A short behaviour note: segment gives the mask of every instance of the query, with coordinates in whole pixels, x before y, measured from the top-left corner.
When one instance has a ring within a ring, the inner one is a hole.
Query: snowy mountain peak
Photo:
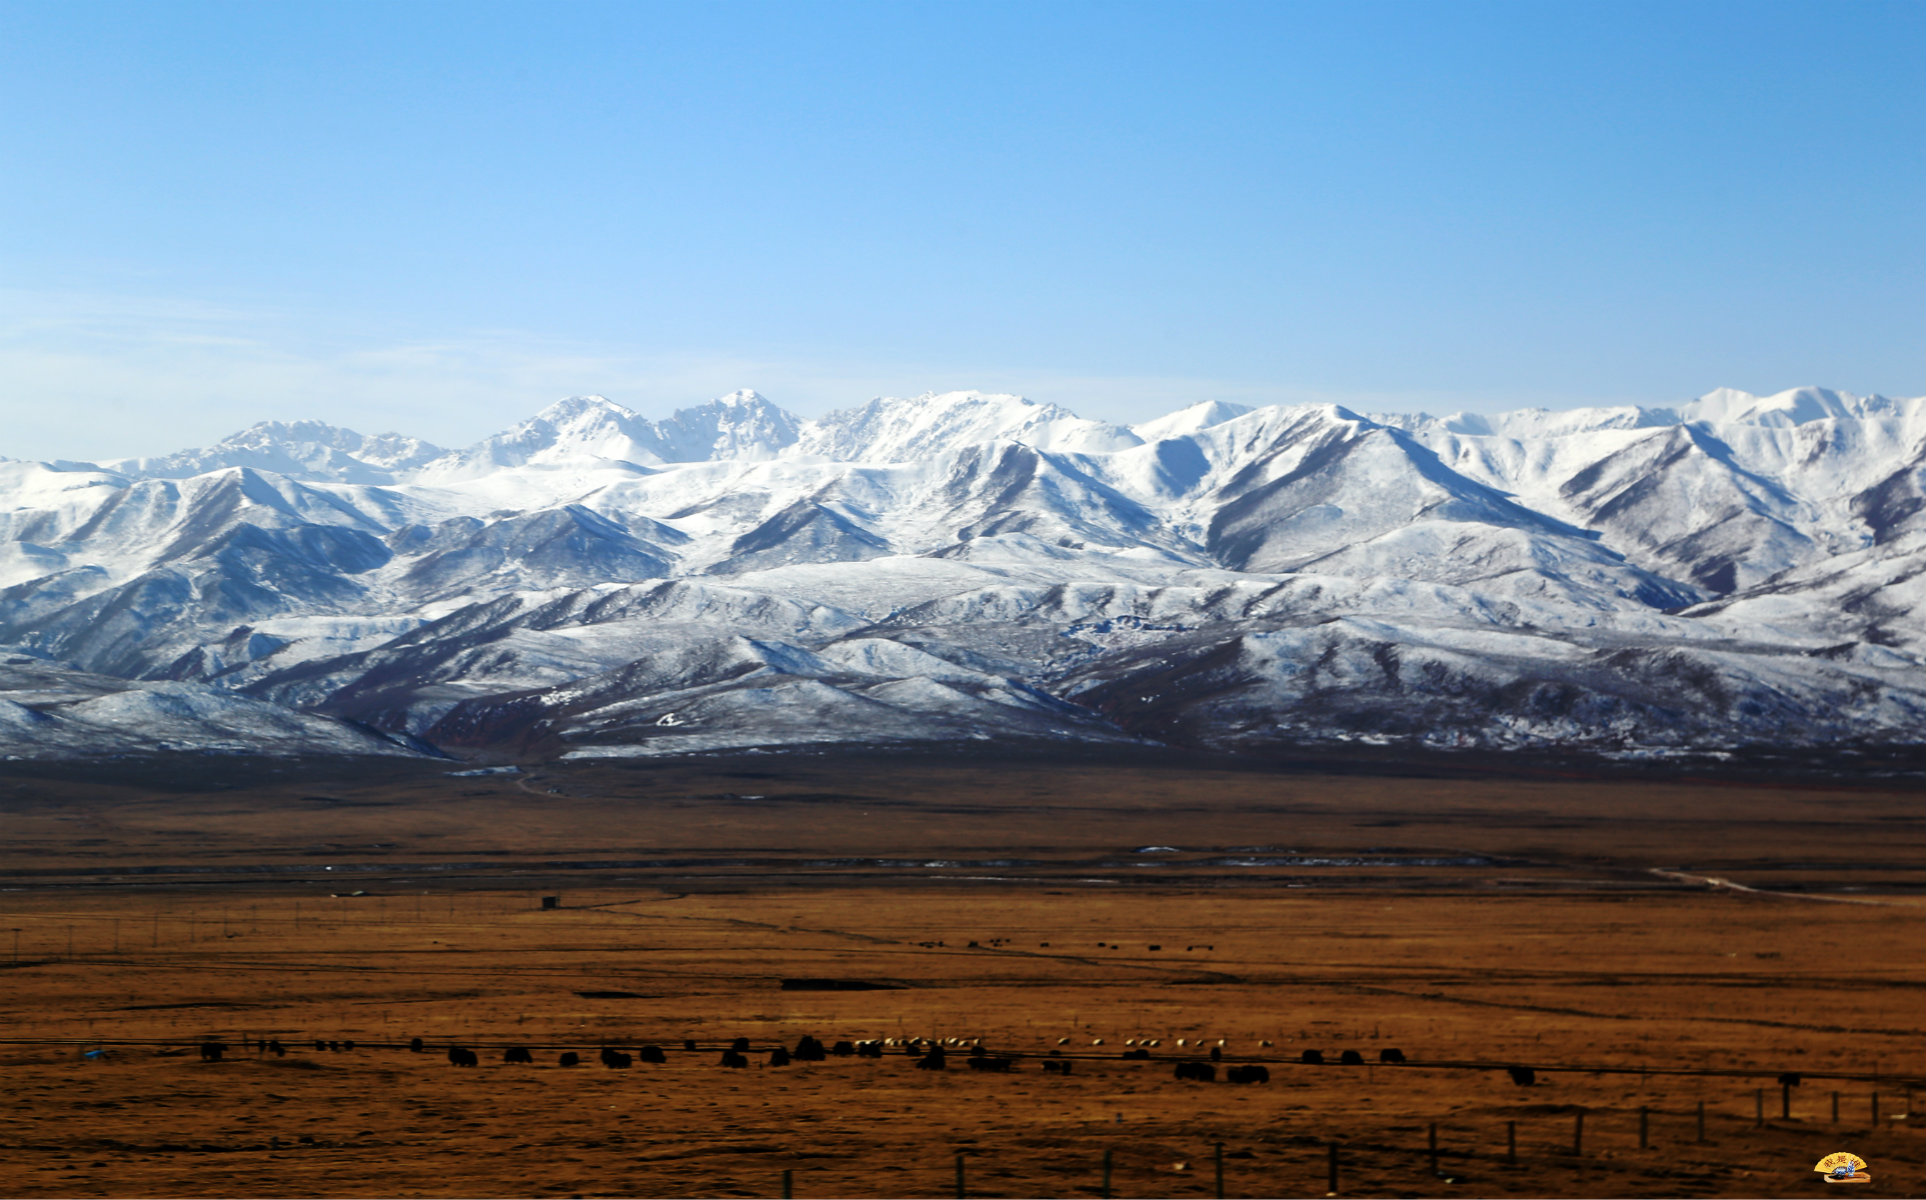
[[[1125,427],[1082,418],[1054,404],[1040,403],[1022,396],[966,390],[904,398],[877,398],[857,408],[832,412],[806,426],[796,451],[840,461],[881,463],[923,460],[967,445],[1000,440],[1021,442],[1043,450],[1102,454],[1142,443],[1142,439]]]
[[[645,462],[655,459],[651,448],[635,435],[649,433],[648,423],[631,409],[598,395],[570,397],[551,405],[494,442],[527,446],[532,454],[547,452],[550,456],[580,455]]]
[[[306,420],[293,422],[263,421],[238,432],[207,448],[181,450],[163,457],[122,459],[103,464],[105,468],[134,479],[183,479],[223,468],[245,466],[310,482],[389,483],[445,453],[438,446],[392,433],[370,436],[318,421]]]
[[[481,477],[505,468],[551,465],[578,459],[598,459],[650,464],[662,461],[653,451],[654,431],[648,422],[628,408],[598,395],[577,395],[555,402],[515,427],[459,451],[452,452],[425,466],[417,478],[423,482],[446,483]]]
[[[568,397],[548,405],[524,423],[522,427],[544,424],[560,429],[604,422],[626,422],[640,419],[636,412],[601,395],[589,394]]]
[[[556,402],[514,428],[431,464],[419,477],[423,482],[448,482],[477,478],[504,467],[624,463],[642,466],[720,460],[758,461],[771,458],[797,441],[803,422],[752,390],[744,389],[675,413],[658,423],[600,395],[575,396]]]
[[[1192,434],[1224,423],[1251,412],[1251,407],[1218,400],[1211,400],[1198,403],[1162,417],[1132,426],[1130,430],[1147,443]]]
[[[751,461],[767,460],[798,441],[804,422],[751,389],[741,389],[696,407],[680,410],[655,425],[660,458],[668,462],[724,460]]]
[[[1719,388],[1682,407],[1679,413],[1685,421],[1715,425],[1726,424],[1762,425],[1783,427],[1823,420],[1863,420],[1898,415],[1901,404],[1877,394],[1864,397],[1817,387],[1800,387],[1761,397],[1737,389]]]

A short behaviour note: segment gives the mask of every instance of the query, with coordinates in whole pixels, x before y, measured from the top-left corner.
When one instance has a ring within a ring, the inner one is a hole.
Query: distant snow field
[[[1629,757],[1749,747],[1887,748],[1926,740],[1926,402],[1801,388],[1765,398],[1724,389],[1677,407],[1368,417],[1333,406],[1247,408],[1211,401],[1127,428],[1014,396],[965,392],[887,399],[806,421],[745,390],[655,422],[600,397],[575,397],[461,451],[307,422],[261,424],[205,449],[103,463],[0,463],[0,755],[28,758],[169,752],[623,757],[791,745],[1008,741],[1158,744],[1262,752],[1309,744],[1559,748]]]

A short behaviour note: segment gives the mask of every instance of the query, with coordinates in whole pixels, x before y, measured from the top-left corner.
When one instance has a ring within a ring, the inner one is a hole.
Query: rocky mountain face
[[[1444,747],[1550,747],[1622,757],[1769,747],[1889,748],[1926,742],[1926,402],[1802,389],[1764,398],[1725,390],[1673,408],[1366,416],[1329,405],[1246,409],[1213,401],[1126,429],[1016,397],[968,392],[884,400],[805,421],[746,391],[653,421],[600,397],[568,398],[512,429],[459,451],[308,423],[258,425],[207,449],[101,464],[0,461],[0,754],[54,756],[192,749],[286,753],[641,755],[780,745],[933,741],[1140,742],[1255,752],[1357,742]]]

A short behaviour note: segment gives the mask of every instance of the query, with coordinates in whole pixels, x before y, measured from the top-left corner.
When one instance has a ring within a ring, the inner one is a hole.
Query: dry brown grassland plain
[[[456,779],[430,767],[212,762],[75,773],[13,770],[0,788],[0,1195],[780,1196],[786,1170],[796,1196],[948,1196],[1011,1196],[1099,1196],[1108,1153],[1111,1196],[1198,1196],[1229,1195],[1324,1195],[1335,1140],[1343,1195],[1789,1195],[1825,1192],[1811,1163],[1844,1148],[1871,1162],[1873,1195],[1926,1194],[1926,987],[1926,808],[1916,787],[1283,773],[1160,764],[777,758],[645,765],[592,764]],[[769,1049],[816,1038],[974,1038],[1017,1059],[1012,1073],[916,1070],[906,1053],[770,1067]],[[1173,1079],[1198,1042],[1224,1042],[1218,1083]],[[666,1065],[603,1069],[598,1048],[663,1045]],[[1224,1065],[1263,1061],[1269,1084],[1221,1083]],[[784,990],[784,979],[858,980],[874,990]],[[750,1039],[749,1070],[723,1069],[719,1051],[737,1036]],[[231,1047],[224,1062],[202,1062],[193,1045],[211,1038]],[[448,1045],[476,1048],[479,1068],[451,1067]],[[533,1066],[503,1064],[508,1046],[529,1047]],[[1537,1083],[1515,1086],[1508,1064],[1533,1066]],[[1148,1062],[1119,1055],[1149,1037]]]

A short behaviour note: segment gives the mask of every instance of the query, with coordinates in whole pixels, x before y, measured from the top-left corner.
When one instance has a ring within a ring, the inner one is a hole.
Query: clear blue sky
[[[979,386],[1061,401],[1089,415],[1136,420],[1197,399],[1322,400],[1400,410],[1676,401],[1724,384],[1764,392],[1804,384],[1912,395],[1926,382],[1926,3],[1099,3],[277,3],[0,3],[0,456],[89,457],[199,445],[258,418],[311,416],[459,444],[506,425],[565,394],[595,390],[654,413],[747,385],[804,412],[921,390]]]

